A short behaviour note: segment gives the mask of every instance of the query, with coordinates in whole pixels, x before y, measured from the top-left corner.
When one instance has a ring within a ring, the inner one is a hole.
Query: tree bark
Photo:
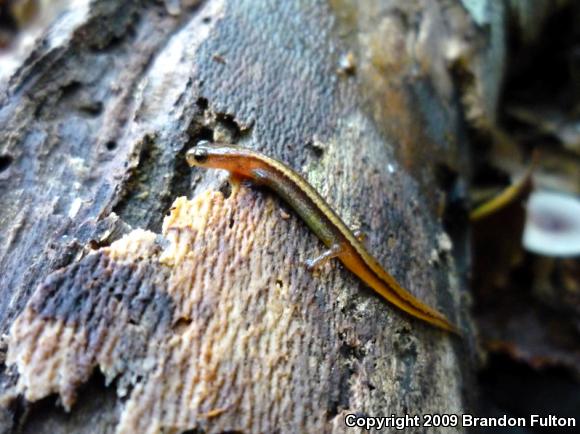
[[[288,2],[211,0],[189,4],[100,0],[66,12],[53,22],[26,61],[4,82],[0,114],[1,188],[0,323],[5,337],[6,365],[2,376],[5,432],[272,432],[346,432],[345,415],[459,414],[472,411],[474,353],[465,294],[469,261],[464,199],[469,157],[447,44],[472,32],[470,17],[460,4],[427,2]],[[466,336],[462,341],[415,321],[388,304],[336,262],[313,274],[303,263],[324,248],[302,221],[271,193],[246,187],[231,188],[224,172],[187,168],[184,152],[201,139],[234,142],[278,158],[305,175],[353,229],[362,229],[369,249],[403,286],[462,326]]]

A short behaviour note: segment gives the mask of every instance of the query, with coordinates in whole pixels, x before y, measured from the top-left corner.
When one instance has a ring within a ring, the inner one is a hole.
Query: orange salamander
[[[351,232],[342,220],[308,182],[292,169],[280,162],[255,151],[230,144],[217,144],[201,141],[187,152],[186,158],[189,165],[207,168],[223,169],[229,171],[233,176],[273,190],[292,207],[329,250],[317,258],[307,262],[310,268],[318,267],[330,259],[336,257],[352,272],[383,297],[400,309],[413,316],[441,329],[458,334],[457,328],[441,313],[425,304],[403,288],[399,284],[377,261],[367,250],[356,235]]]

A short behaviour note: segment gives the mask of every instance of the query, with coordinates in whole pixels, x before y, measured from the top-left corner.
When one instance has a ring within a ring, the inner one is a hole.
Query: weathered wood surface
[[[462,200],[468,157],[460,121],[460,109],[447,59],[448,43],[470,26],[466,11],[452,2],[444,8],[432,2],[286,2],[210,0],[176,10],[160,3],[100,1],[60,16],[26,63],[4,84],[0,112],[1,188],[0,227],[0,318],[7,354],[3,375],[4,429],[19,432],[177,432],[194,429],[210,432],[344,432],[344,414],[356,412],[368,415],[458,413],[470,410],[472,351],[466,301],[467,240],[461,209],[449,205]],[[304,174],[337,209],[351,227],[365,231],[369,248],[406,288],[446,313],[466,330],[466,340],[455,339],[409,318],[383,301],[335,262],[313,275],[302,264],[324,248],[306,226],[273,195],[251,189],[229,190],[223,172],[188,170],[183,153],[199,139],[229,140],[276,156]],[[454,232],[448,234],[444,223],[452,219]]]

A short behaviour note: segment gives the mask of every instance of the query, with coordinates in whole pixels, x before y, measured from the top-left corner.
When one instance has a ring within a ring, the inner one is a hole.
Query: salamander
[[[458,329],[441,313],[425,304],[402,287],[378,262],[368,251],[359,238],[351,231],[337,214],[307,181],[288,166],[259,152],[235,145],[202,141],[188,151],[186,157],[188,164],[192,166],[227,170],[235,177],[271,189],[293,208],[307,225],[328,248],[321,256],[307,262],[310,268],[316,268],[332,258],[338,258],[347,269],[392,304],[414,317],[446,331],[459,334]]]

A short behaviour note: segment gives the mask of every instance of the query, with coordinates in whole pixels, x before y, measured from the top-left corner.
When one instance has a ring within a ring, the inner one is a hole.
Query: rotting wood
[[[344,432],[344,414],[460,413],[469,409],[471,347],[400,314],[335,263],[312,275],[301,264],[323,248],[302,222],[272,195],[254,190],[227,191],[222,174],[188,170],[183,157],[186,149],[200,139],[228,140],[268,152],[305,174],[352,227],[367,233],[369,248],[406,288],[470,329],[460,290],[465,283],[465,227],[459,226],[451,244],[443,224],[448,191],[465,177],[466,150],[459,141],[458,111],[447,72],[435,60],[443,46],[424,44],[443,30],[449,36],[442,11],[433,6],[419,19],[418,30],[405,19],[421,11],[422,5],[392,6],[358,21],[340,17],[348,5],[251,2],[208,1],[169,15],[160,4],[123,3],[101,0],[60,31],[72,37],[58,45],[50,38],[6,86],[0,113],[2,154],[10,157],[2,174],[2,244],[0,285],[9,294],[0,305],[0,323],[9,336],[4,398],[11,403],[3,417],[26,432],[40,419],[61,433],[77,425],[55,405],[38,407],[29,404],[55,394],[69,411],[94,422],[94,433],[112,427],[119,432],[202,429],[206,432]],[[115,406],[91,407],[82,389],[100,371],[107,383],[91,389],[95,395],[116,391]],[[355,73],[346,75],[337,70],[344,53],[354,53]],[[449,20],[468,20],[457,7]],[[13,398],[20,393],[25,401],[19,405]]]

